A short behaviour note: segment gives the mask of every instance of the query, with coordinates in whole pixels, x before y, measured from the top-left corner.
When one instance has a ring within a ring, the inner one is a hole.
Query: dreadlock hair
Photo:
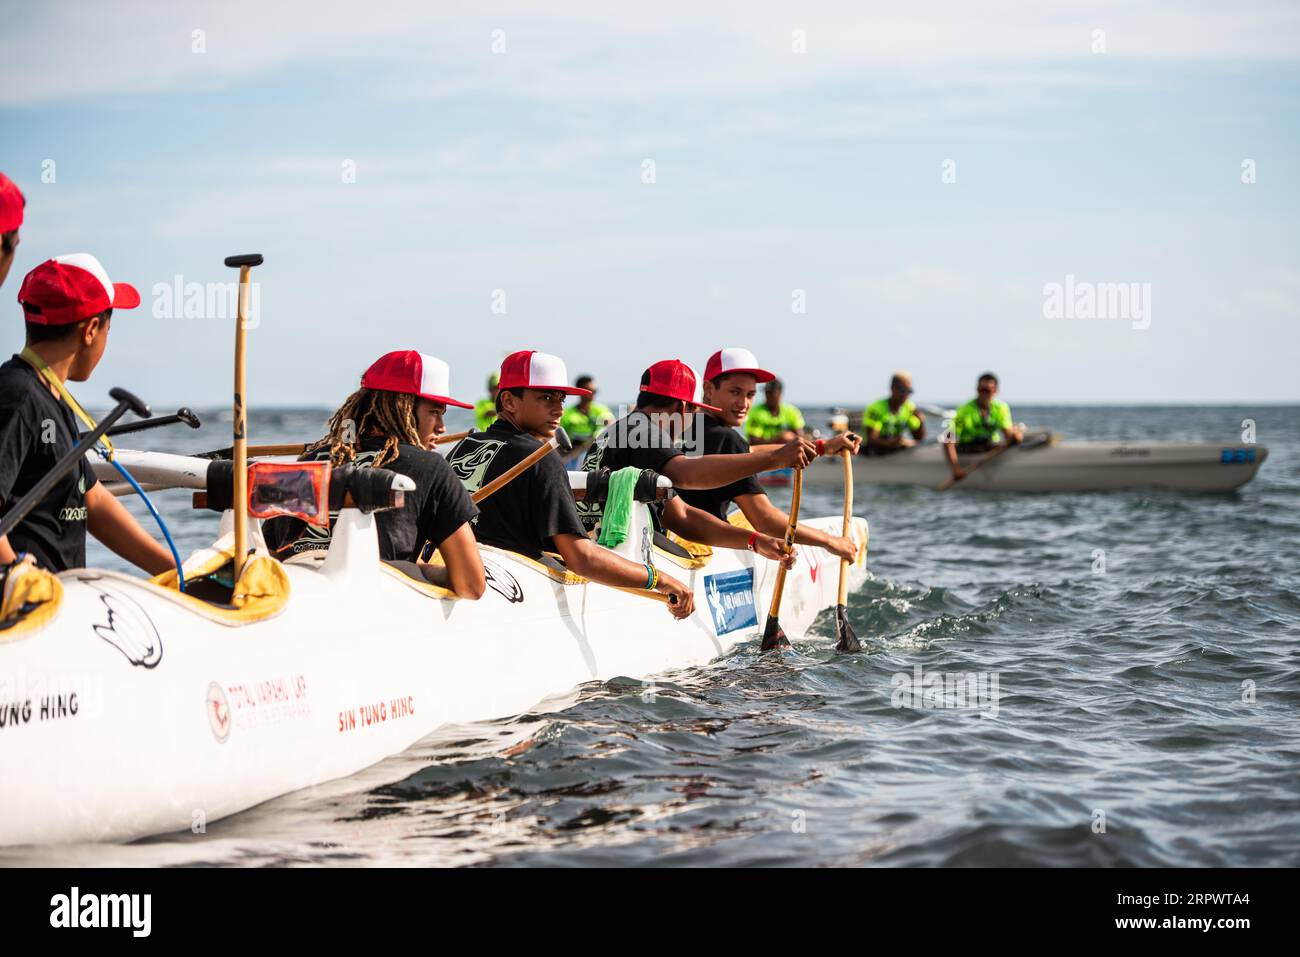
[[[403,442],[423,448],[417,429],[414,395],[362,387],[350,395],[329,420],[326,436],[309,448],[308,453],[328,448],[330,463],[336,467],[354,461],[360,439],[374,430],[385,437],[385,444],[372,466],[381,467],[399,457],[398,444]]]

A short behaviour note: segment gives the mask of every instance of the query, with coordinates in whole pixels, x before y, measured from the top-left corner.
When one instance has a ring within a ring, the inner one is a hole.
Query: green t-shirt
[[[785,431],[801,432],[805,426],[804,418],[796,407],[784,403],[780,404],[778,413],[773,414],[763,402],[752,408],[746,420],[744,429],[746,436],[752,442],[770,442],[778,440]]]
[[[477,402],[474,409],[475,417],[475,427],[477,431],[485,431],[496,420],[495,401],[491,398],[484,398]]]
[[[953,430],[957,444],[987,442],[995,444],[1001,442],[1003,438],[1002,430],[1013,425],[1011,414],[1008,404],[995,398],[991,402],[988,417],[985,418],[978,406],[978,400],[973,399],[957,409],[953,421]]]
[[[561,418],[560,425],[574,442],[585,442],[600,434],[604,429],[614,421],[614,417],[610,409],[593,401],[585,413],[577,404],[566,408]]]
[[[863,415],[863,427],[865,431],[876,430],[880,438],[891,438],[901,435],[905,429],[915,432],[921,428],[922,422],[916,414],[915,404],[910,399],[905,401],[897,412],[891,411],[889,398],[883,398],[866,406]]]

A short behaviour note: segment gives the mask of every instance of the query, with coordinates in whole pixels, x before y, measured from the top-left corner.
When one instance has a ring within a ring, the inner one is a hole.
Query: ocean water
[[[759,656],[757,638],[712,665],[660,677],[652,695],[641,681],[591,682],[521,715],[440,730],[411,749],[359,775],[283,797],[208,827],[207,834],[160,837],[125,846],[20,849],[0,852],[0,863],[307,865],[905,865],[1174,866],[1300,865],[1300,408],[1014,408],[1018,418],[1081,439],[1180,439],[1240,444],[1243,419],[1251,419],[1271,456],[1254,481],[1234,494],[1197,494],[1144,490],[1089,494],[939,494],[926,489],[877,487],[858,492],[854,510],[871,521],[870,580],[849,600],[849,614],[866,653],[842,657],[833,653],[834,622],[827,615],[787,653]],[[250,435],[258,443],[317,436],[325,409],[255,414]],[[147,434],[149,447],[186,452],[229,445],[228,422],[213,413],[198,434],[176,427]],[[156,495],[184,551],[209,542],[214,519],[188,509],[188,493]],[[934,674],[976,675],[976,695],[957,708],[901,692]],[[839,514],[839,494],[809,491],[804,514]],[[90,564],[122,565],[95,545]]]

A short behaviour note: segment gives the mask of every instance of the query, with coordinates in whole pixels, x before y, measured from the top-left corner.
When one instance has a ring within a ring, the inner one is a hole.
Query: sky
[[[159,407],[220,405],[230,394],[235,320],[218,307],[186,311],[170,290],[232,281],[224,256],[260,251],[258,324],[249,337],[249,405],[336,405],[370,362],[390,349],[417,348],[451,363],[453,393],[472,402],[504,354],[524,347],[560,354],[572,374],[593,373],[610,403],[633,397],[639,372],[656,359],[681,358],[699,369],[716,348],[744,345],[787,381],[786,398],[800,404],[856,404],[884,395],[893,369],[911,370],[920,402],[969,399],[978,372],[996,370],[1012,403],[1294,402],[1300,399],[1300,3],[1282,2],[942,2],[478,3],[0,2],[0,165],[29,199],[17,261],[2,292],[1,348],[17,351],[23,335],[16,292],[25,271],[51,256],[88,250],[145,296],[142,309],[115,317],[106,360],[77,394],[92,406],[117,384]],[[1111,317],[1079,316],[1121,282],[1132,296]],[[1054,283],[1080,308],[1063,315],[1047,306]]]

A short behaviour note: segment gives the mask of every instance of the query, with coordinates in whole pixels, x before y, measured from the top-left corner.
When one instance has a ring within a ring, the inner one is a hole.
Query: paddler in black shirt
[[[688,618],[694,607],[692,591],[673,577],[648,565],[632,562],[587,538],[574,503],[567,472],[558,454],[549,454],[482,502],[475,528],[479,542],[515,552],[536,560],[546,552],[559,553],[569,571],[601,584],[653,590],[677,599],[667,609],[677,619]],[[487,430],[472,434],[460,442],[447,459],[465,487],[474,492],[528,456],[555,433],[563,414],[565,396],[589,394],[587,390],[568,386],[567,368],[559,357],[535,351],[517,351],[502,362],[496,405],[497,418]]]
[[[83,253],[49,259],[26,275],[18,295],[26,321],[26,347],[0,367],[0,515],[28,492],[76,443],[81,431],[75,404],[63,383],[87,381],[104,354],[113,310],[137,308],[141,297],[130,284],[112,282],[96,257]],[[11,565],[24,551],[48,571],[58,572],[85,566],[87,530],[118,555],[153,575],[175,567],[171,553],[141,527],[125,506],[99,484],[89,463],[83,459],[79,467],[68,472],[7,536],[0,537],[0,565]]]
[[[814,443],[799,436],[784,445],[767,447],[764,451],[732,455],[684,454],[682,443],[695,410],[719,414],[718,408],[703,403],[695,371],[679,360],[663,360],[644,371],[635,410],[609,427],[600,437],[582,465],[585,470],[635,468],[653,470],[668,477],[679,490],[720,488],[768,470],[804,467],[815,455]],[[760,531],[751,532],[734,526],[717,516],[690,505],[680,495],[665,502],[656,514],[663,526],[687,540],[716,547],[751,549],[764,557],[791,566],[795,555],[785,555],[781,539]]]
[[[479,599],[486,589],[485,573],[470,523],[478,511],[442,456],[432,450],[438,436],[446,431],[443,419],[448,405],[471,409],[473,405],[449,397],[449,367],[443,360],[411,349],[386,353],[364,372],[360,386],[330,418],[326,436],[305,452],[301,460],[330,461],[334,466],[347,465],[388,469],[413,479],[417,489],[406,493],[403,507],[376,512],[380,559],[436,585],[453,590],[460,598]],[[304,551],[329,548],[331,531],[295,518],[281,517],[265,521],[262,532],[273,553],[282,559]],[[427,544],[438,550],[444,564],[416,564]]]
[[[775,375],[759,367],[755,357],[748,349],[728,348],[714,353],[705,365],[703,400],[720,411],[703,415],[703,452],[707,455],[751,453],[750,443],[733,427],[743,425],[754,400],[757,384],[774,380]],[[739,507],[753,528],[777,536],[783,535],[789,520],[788,514],[775,506],[755,477],[751,476],[719,488],[707,490],[683,490],[680,495],[688,504],[725,520],[732,501]],[[852,561],[856,556],[856,545],[848,537],[834,536],[800,523],[796,529],[795,542],[824,548],[840,558]],[[856,455],[861,441],[857,435],[846,434],[816,443],[817,455],[836,455],[844,448]]]

